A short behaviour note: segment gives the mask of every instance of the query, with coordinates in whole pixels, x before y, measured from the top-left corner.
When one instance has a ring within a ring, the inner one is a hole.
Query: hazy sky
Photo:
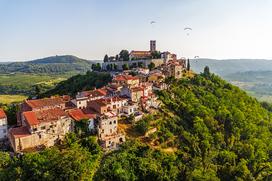
[[[55,55],[70,54],[89,59],[102,59],[105,54],[117,54],[121,49],[136,50],[149,50],[149,39],[156,39],[158,50],[167,50],[177,53],[179,57],[193,57],[197,55],[201,57],[218,58],[265,58],[272,59],[272,0],[0,0],[0,61],[11,60],[27,60]],[[188,37],[183,27],[189,27],[193,30]],[[157,24],[149,24],[153,19]]]

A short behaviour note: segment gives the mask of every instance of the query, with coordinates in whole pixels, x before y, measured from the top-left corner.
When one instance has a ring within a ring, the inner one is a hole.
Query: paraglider
[[[191,35],[190,34],[190,31],[192,31],[192,28],[189,27],[185,27],[184,30],[185,31],[187,32],[187,36]]]
[[[155,24],[157,22],[155,21],[151,21],[150,24]]]

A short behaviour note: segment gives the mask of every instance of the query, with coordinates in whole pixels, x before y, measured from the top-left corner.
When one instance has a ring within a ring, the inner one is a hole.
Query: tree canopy
[[[221,79],[217,76],[206,71],[205,74],[197,75],[193,78],[186,78],[179,80],[173,80],[171,86],[166,90],[159,92],[159,97],[162,102],[161,110],[154,116],[152,121],[142,120],[134,126],[141,134],[145,133],[148,129],[157,128],[157,131],[148,136],[144,143],[131,142],[127,143],[118,151],[111,154],[103,160],[95,178],[98,180],[227,180],[270,180],[272,172],[271,154],[272,150],[272,134],[271,113],[262,107],[262,105],[255,99],[250,97],[244,92]],[[166,150],[172,150],[170,153]]]
[[[107,73],[98,72],[94,72],[86,71],[88,72],[84,75],[79,74],[59,83],[56,87],[46,92],[41,94],[39,97],[49,97],[55,95],[68,95],[75,96],[77,92],[85,90],[89,90],[95,88],[100,88],[108,84],[112,79],[111,75]]]
[[[121,52],[119,54],[119,59],[121,59],[123,61],[129,61],[129,54],[128,50],[121,50]]]

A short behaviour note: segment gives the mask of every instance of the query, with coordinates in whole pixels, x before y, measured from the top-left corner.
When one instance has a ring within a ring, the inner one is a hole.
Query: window
[[[42,137],[42,135],[39,135],[39,139],[43,138]]]
[[[44,126],[41,127],[42,131],[43,130],[47,128]]]
[[[37,131],[37,128],[33,128],[33,131]]]
[[[110,120],[109,124],[111,125],[112,123]]]
[[[116,120],[114,120],[114,124],[116,124]]]
[[[81,104],[81,101],[79,101],[79,104]]]

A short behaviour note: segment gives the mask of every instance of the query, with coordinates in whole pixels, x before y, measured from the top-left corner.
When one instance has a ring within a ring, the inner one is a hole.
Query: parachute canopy
[[[185,27],[184,30],[191,30],[193,29],[189,27]]]
[[[192,28],[188,27],[185,27],[184,30],[184,32],[185,30],[188,37],[190,35],[190,31],[192,31]]]

